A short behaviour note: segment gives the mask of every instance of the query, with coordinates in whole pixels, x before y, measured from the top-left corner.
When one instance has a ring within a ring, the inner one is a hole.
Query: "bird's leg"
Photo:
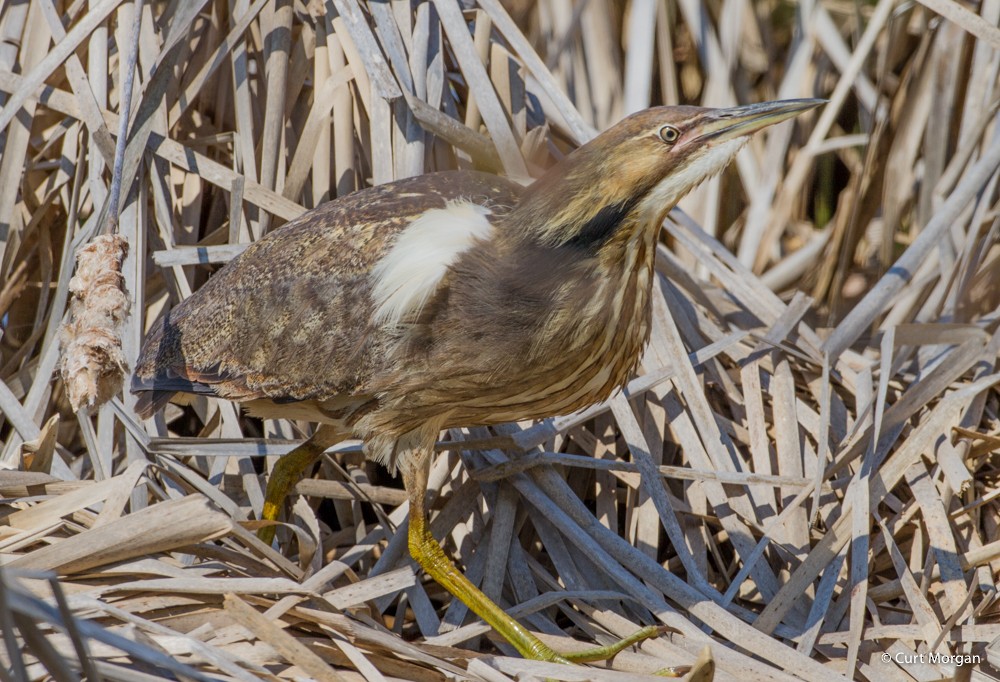
[[[446,555],[440,545],[433,537],[429,529],[425,503],[430,452],[410,452],[412,460],[404,465],[403,478],[410,504],[408,542],[411,555],[431,577],[491,626],[526,658],[569,663],[568,659],[561,656],[543,643],[504,611],[466,578]]]
[[[425,453],[412,452],[413,459],[405,465],[402,473],[410,504],[408,542],[411,555],[434,580],[467,606],[517,649],[522,656],[529,659],[563,663],[595,661],[609,659],[627,647],[659,634],[661,629],[654,626],[643,628],[632,636],[610,645],[571,653],[558,653],[543,643],[469,581],[455,566],[432,535],[429,529],[425,503],[430,455],[429,450]]]
[[[344,439],[346,434],[328,425],[321,425],[311,437],[282,457],[276,463],[268,480],[261,520],[276,521],[284,502],[293,487],[319,459],[325,450]],[[273,541],[275,533],[275,525],[269,525],[259,529],[257,534],[259,539],[269,544]]]

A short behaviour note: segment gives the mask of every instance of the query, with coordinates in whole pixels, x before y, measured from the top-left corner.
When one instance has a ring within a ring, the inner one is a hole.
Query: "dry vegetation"
[[[141,424],[121,393],[92,416],[74,415],[55,371],[76,251],[103,230],[134,5],[120,0],[0,2],[0,320],[0,439],[0,679],[261,679],[384,680],[635,679],[669,665],[690,665],[707,643],[723,680],[950,679],[952,664],[885,662],[882,653],[1000,656],[996,584],[1000,570],[1000,367],[1000,263],[997,171],[1000,166],[1000,2],[664,0],[415,1],[189,0],[141,5],[138,71],[126,154],[120,233],[131,245],[122,269],[131,309],[122,331],[125,359],[134,360],[143,331],[249,242],[319,202],[364,186],[435,169],[478,167],[526,178],[626,113],[649,105],[680,102],[717,106],[787,97],[829,97],[828,106],[759,137],[727,173],[700,188],[665,225],[653,337],[641,375],[620,395],[586,413],[545,423],[446,434],[477,443],[441,455],[432,473],[436,531],[474,580],[558,648],[612,639],[652,623],[672,631],[618,656],[609,667],[557,667],[522,660],[412,567],[405,550],[406,505],[398,485],[347,446],[306,482],[276,548],[263,546],[248,529],[261,508],[263,473],[309,426],[247,419],[231,404],[203,397]]]

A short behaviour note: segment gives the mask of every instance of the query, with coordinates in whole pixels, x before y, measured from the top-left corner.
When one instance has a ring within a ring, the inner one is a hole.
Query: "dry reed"
[[[691,665],[707,645],[719,680],[983,679],[1000,660],[996,579],[1000,573],[1000,476],[998,172],[1000,165],[1000,1],[832,2],[612,0],[388,0],[209,0],[140,4],[137,85],[132,107],[122,107],[122,72],[136,5],[122,0],[34,1],[0,4],[0,376],[0,679],[289,679],[383,680],[640,679],[667,665]],[[262,470],[287,451],[309,425],[246,419],[231,404],[202,396],[139,424],[129,394],[118,394],[89,417],[72,411],[72,386],[53,378],[76,252],[100,231],[122,111],[133,111],[123,158],[121,283],[131,300],[117,299],[124,363],[134,361],[143,331],[253,240],[317,203],[367,185],[444,168],[483,168],[526,179],[625,114],[653,104],[727,104],[813,95],[831,100],[819,113],[761,135],[726,173],[702,186],[668,220],[658,255],[653,337],[639,377],[606,404],[544,423],[449,432],[432,474],[435,532],[481,586],[554,646],[567,649],[627,635],[640,625],[663,624],[671,631],[599,667],[552,666],[520,659],[408,561],[400,488],[347,444],[327,458],[317,479],[305,481],[277,549],[260,544],[250,530],[262,504]]]

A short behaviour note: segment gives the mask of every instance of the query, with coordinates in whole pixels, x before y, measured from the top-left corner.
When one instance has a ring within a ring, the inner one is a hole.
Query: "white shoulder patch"
[[[488,208],[465,201],[452,201],[445,208],[430,210],[412,222],[404,229],[388,252],[377,262],[372,271],[373,283],[373,297],[376,308],[375,319],[380,324],[390,326],[398,325],[409,314],[419,311],[434,292],[449,267],[478,239],[488,239],[493,228],[487,217],[491,212]]]

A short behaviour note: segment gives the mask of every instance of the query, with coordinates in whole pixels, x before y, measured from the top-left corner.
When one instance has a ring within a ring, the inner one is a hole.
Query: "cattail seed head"
[[[94,410],[120,391],[128,368],[122,349],[121,326],[128,314],[129,300],[121,270],[123,261],[128,251],[128,241],[117,235],[100,235],[77,253],[77,270],[69,285],[72,296],[69,319],[59,332],[63,355],[60,370],[71,405],[76,410]]]

